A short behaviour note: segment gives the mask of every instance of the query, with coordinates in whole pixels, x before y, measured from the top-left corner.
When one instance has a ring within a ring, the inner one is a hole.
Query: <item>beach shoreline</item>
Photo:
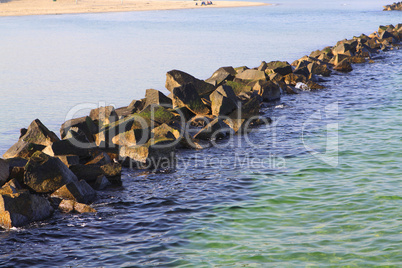
[[[145,11],[168,10],[188,9],[211,8],[220,8],[241,7],[260,6],[271,5],[266,3],[258,2],[230,1],[213,1],[212,5],[201,5],[202,1],[180,1],[160,0],[154,1],[138,0],[102,0],[98,1],[92,0],[54,0],[37,0],[33,1],[25,0],[13,0],[15,1],[4,2],[0,3],[0,16],[18,16],[41,15],[79,14],[88,13],[128,12],[133,11]]]

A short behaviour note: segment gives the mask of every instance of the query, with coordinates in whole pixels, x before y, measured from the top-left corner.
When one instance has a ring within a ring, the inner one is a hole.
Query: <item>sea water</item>
[[[335,74],[328,79],[325,90],[283,97],[280,102],[264,109],[264,113],[274,119],[274,125],[260,127],[251,133],[203,151],[180,151],[178,170],[170,174],[140,173],[123,169],[123,188],[102,191],[94,206],[99,212],[94,215],[68,215],[56,213],[51,219],[22,228],[0,232],[0,266],[145,266],[149,265],[194,267],[223,266],[291,266],[402,266],[400,257],[402,239],[401,208],[401,107],[402,58],[400,49],[379,54],[374,64],[355,65],[351,74]],[[146,88],[154,88],[164,91],[165,72],[178,68],[204,80],[221,66],[258,66],[261,61],[282,60],[293,61],[313,51],[362,33],[370,34],[380,25],[401,23],[401,13],[381,11],[386,1],[279,1],[273,6],[238,8],[18,17],[0,17],[0,98],[3,115],[0,124],[0,154],[4,153],[18,139],[19,131],[37,117],[56,133],[70,111],[80,107],[112,104],[118,107],[128,105],[132,99],[143,98]],[[77,116],[90,112],[87,108],[77,112]]]

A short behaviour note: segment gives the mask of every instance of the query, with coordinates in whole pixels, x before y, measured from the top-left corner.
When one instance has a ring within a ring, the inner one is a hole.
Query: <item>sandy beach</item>
[[[217,8],[240,7],[268,5],[260,2],[224,1],[213,1],[212,5],[201,6],[201,1],[172,1],[168,0],[162,1],[126,0],[54,0],[11,0],[13,1],[2,0],[0,3],[0,16],[13,16],[36,15],[64,14],[85,13],[117,12],[132,11],[166,10],[181,9],[208,8]]]

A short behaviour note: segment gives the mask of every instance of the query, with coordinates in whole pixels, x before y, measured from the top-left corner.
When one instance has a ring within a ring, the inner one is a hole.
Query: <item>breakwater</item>
[[[394,49],[394,45],[400,41],[401,26],[381,26],[378,31],[368,36],[364,35],[348,40],[343,40],[334,46],[317,51],[290,64],[286,62],[263,62],[259,67],[251,69],[246,67],[223,67],[218,70],[207,80],[203,81],[183,72],[174,70],[167,73],[166,88],[172,92],[170,98],[155,90],[147,90],[145,99],[134,101],[126,107],[116,109],[112,107],[102,107],[95,109],[86,117],[70,120],[61,125],[61,140],[37,119],[27,129],[22,129],[19,141],[5,153],[2,167],[4,182],[2,197],[5,203],[3,226],[7,227],[23,225],[31,221],[40,220],[50,216],[54,208],[69,212],[94,212],[83,203],[91,203],[96,197],[96,193],[92,188],[103,189],[109,184],[120,184],[119,177],[121,173],[121,164],[135,168],[172,169],[175,165],[175,150],[182,148],[202,149],[213,145],[215,140],[229,138],[236,133],[247,133],[248,129],[262,123],[266,124],[270,122],[268,118],[259,116],[260,106],[267,102],[280,98],[281,94],[297,94],[307,90],[317,90],[323,87],[319,84],[334,71],[351,72],[353,64],[370,61],[371,55],[383,50]],[[23,206],[27,211],[18,211]]]

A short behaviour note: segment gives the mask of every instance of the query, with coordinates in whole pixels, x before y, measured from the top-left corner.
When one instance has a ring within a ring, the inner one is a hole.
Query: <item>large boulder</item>
[[[205,82],[207,82],[215,86],[219,86],[220,85],[225,81],[229,81],[233,80],[237,73],[235,69],[233,67],[229,66],[230,67],[222,67],[215,71],[211,77],[205,80]]]
[[[267,76],[265,72],[263,71],[251,69],[248,69],[244,71],[240,73],[239,73],[234,77],[241,80],[247,80],[251,81],[260,80],[267,80]]]
[[[207,95],[214,91],[215,87],[211,84],[204,81],[196,78],[191,75],[181,71],[177,70],[173,70],[166,73],[166,87],[169,91],[173,92],[174,88],[180,87],[190,83],[193,84],[194,89],[199,96]]]
[[[87,141],[89,142],[93,142],[94,140],[93,135],[98,132],[98,127],[89,116],[85,116],[87,117],[83,117],[72,119],[71,119],[62,124],[60,131],[61,138],[64,139],[69,131],[70,130],[72,130],[77,133],[84,135]]]
[[[186,107],[192,112],[197,115],[208,114],[209,110],[202,101],[195,87],[191,82],[190,84],[186,84],[182,86],[177,87],[173,89],[173,107],[176,108],[182,107]]]
[[[263,101],[271,101],[279,99],[281,95],[281,91],[279,86],[275,83],[271,81],[257,81],[253,86],[253,90],[259,92],[257,93],[261,96]]]
[[[234,79],[237,81],[228,81],[225,83],[226,85],[231,87],[235,94],[236,95],[238,95],[245,92],[250,92],[252,89],[252,87],[246,83],[245,84],[242,80],[238,80]]]
[[[334,70],[342,72],[349,72],[353,70],[353,69],[349,61],[349,59],[344,59],[333,68]]]
[[[259,115],[261,102],[261,96],[257,95],[253,95],[238,108],[229,115],[228,114],[228,118],[235,119],[248,119]]]
[[[26,133],[19,139],[29,143],[30,143],[42,145],[46,146],[51,144],[54,142],[59,140],[59,139],[54,132],[49,131],[42,123],[39,119],[35,119],[30,125],[27,130]]]
[[[62,140],[59,140],[48,146],[44,149],[41,151],[43,152],[50,156],[72,155],[76,155],[82,157],[88,157],[91,155],[91,151],[95,146],[95,144],[82,143],[78,141],[75,139],[66,139]]]
[[[269,74],[270,73],[277,73],[283,76],[288,75],[286,74],[292,73],[292,68],[290,64],[288,62],[284,61],[270,61],[272,62],[268,62],[266,67],[265,72]]]
[[[8,180],[10,173],[10,166],[8,162],[3,159],[0,159],[0,187],[4,185]]]
[[[37,195],[31,194],[27,191],[19,191],[16,193],[8,194],[4,194],[0,195],[0,226],[4,228],[9,229],[13,227],[18,227],[26,225],[30,223],[30,222],[43,220],[51,216],[53,212],[53,209],[48,200],[41,196]]]
[[[310,74],[321,75],[326,77],[331,75],[331,71],[326,64],[319,64],[315,62],[311,62],[313,63],[308,64],[307,68],[308,68]]]
[[[152,139],[146,144],[135,146],[123,146],[120,148],[119,155],[120,159],[123,161],[123,165],[135,169],[171,169],[175,167],[176,162],[175,149],[176,145],[173,139],[167,139]]]
[[[117,182],[114,184],[120,184],[121,178],[121,171],[122,169],[120,163],[111,163],[102,165],[90,164],[84,165],[80,164],[71,166],[70,169],[76,176],[80,180],[84,180],[88,182],[88,183],[92,183],[96,181],[99,176],[104,176],[112,182]]]
[[[113,106],[108,106],[104,107],[100,107],[95,109],[91,109],[89,117],[100,126],[109,124],[118,120],[119,118]]]
[[[89,205],[77,202],[73,200],[67,200],[63,199],[60,203],[58,207],[59,210],[64,213],[96,213],[97,211]]]
[[[227,115],[229,114],[237,108],[237,99],[235,94],[232,88],[231,87],[226,85],[222,85],[217,88],[210,96],[211,104],[212,115],[217,115],[215,116],[223,115]]]
[[[352,47],[350,44],[343,42],[338,44],[332,49],[332,53],[333,55],[342,54],[349,56],[353,56],[354,54]]]
[[[66,184],[61,187],[51,194],[51,197],[56,198],[71,200],[81,203],[83,203],[87,204],[93,202],[96,198],[97,193],[96,192],[85,180],[82,180],[78,182],[74,181]]]
[[[77,177],[64,165],[60,159],[52,157],[44,153],[40,152],[35,152],[28,162],[25,167],[24,180],[24,184],[34,191],[38,193],[49,193],[53,192],[64,185],[73,181],[77,181]]]
[[[165,95],[161,92],[155,89],[148,89],[147,88],[145,97],[146,101],[144,107],[146,107],[149,105],[160,105],[166,108],[172,108],[172,100]]]
[[[46,146],[38,144],[30,143],[20,139],[20,140],[9,148],[3,155],[4,159],[16,158],[20,158],[29,159],[34,153],[38,151],[42,151]]]

